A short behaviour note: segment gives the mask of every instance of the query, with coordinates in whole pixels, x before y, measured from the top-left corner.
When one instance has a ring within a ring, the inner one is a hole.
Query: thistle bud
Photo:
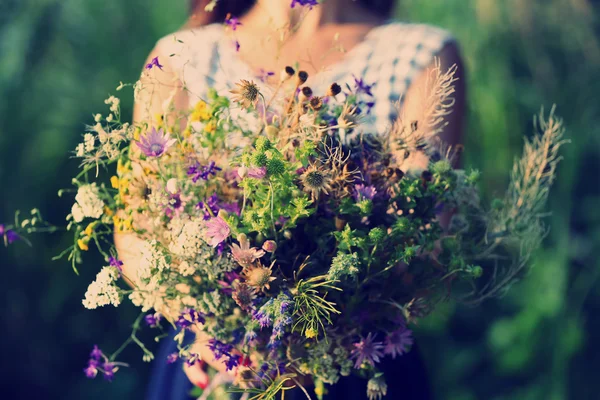
[[[302,85],[307,81],[308,77],[308,73],[305,71],[299,71],[297,77],[297,86],[301,86]]]
[[[341,87],[337,83],[333,83],[328,89],[326,95],[332,97],[334,97],[340,93],[341,93]]]
[[[282,82],[286,81],[295,75],[295,71],[292,67],[288,66],[287,66],[281,71],[280,76],[280,81]]]
[[[276,251],[277,247],[277,245],[275,241],[271,240],[268,240],[263,243],[262,249],[266,251],[266,252],[273,253]]]
[[[309,87],[303,87],[299,95],[299,102],[303,103],[304,102],[312,97],[313,93],[312,89]]]

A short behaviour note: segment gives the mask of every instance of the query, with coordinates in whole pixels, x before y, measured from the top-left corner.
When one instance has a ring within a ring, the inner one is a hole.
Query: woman
[[[220,0],[211,14],[203,11],[208,1],[196,0],[192,2],[192,16],[185,29],[160,40],[148,58],[148,65],[161,66],[143,79],[145,89],[136,99],[134,119],[138,121],[146,120],[163,111],[164,101],[173,99],[176,107],[189,109],[212,86],[224,94],[240,79],[266,79],[273,73],[298,62],[310,74],[307,83],[315,93],[324,93],[326,87],[333,82],[357,88],[373,98],[374,104],[369,122],[371,129],[383,133],[396,116],[395,102],[402,97],[404,114],[408,121],[419,120],[421,94],[427,83],[426,71],[438,58],[443,70],[457,63],[459,79],[462,67],[457,47],[448,33],[430,26],[387,22],[395,4],[393,0],[368,1],[342,0],[328,0],[314,7],[316,1],[282,0]],[[426,374],[417,352],[414,348],[410,353],[394,361],[384,360],[382,367],[388,377],[388,394],[388,399],[428,399],[429,395]],[[199,386],[206,381],[206,375],[199,365],[185,368],[188,381],[178,367],[165,365],[166,355],[173,351],[172,342],[167,340],[159,356],[147,399],[186,399],[193,383]],[[461,78],[456,85],[454,109],[441,136],[449,144],[459,144],[464,101],[464,87]],[[364,399],[366,383],[359,379],[345,378],[329,389],[328,399]],[[135,237],[121,234],[115,238],[126,271],[136,264]],[[198,344],[198,350],[210,364],[213,357],[204,344]],[[302,394],[286,393],[286,398],[302,398]],[[215,368],[222,370],[224,366],[211,362]],[[415,159],[414,164],[427,161]],[[228,13],[238,18],[227,18]]]

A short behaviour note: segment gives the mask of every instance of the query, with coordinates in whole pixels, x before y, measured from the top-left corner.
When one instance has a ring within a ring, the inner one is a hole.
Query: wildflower
[[[236,83],[237,88],[229,92],[234,94],[233,100],[241,104],[243,108],[248,108],[252,106],[255,106],[258,101],[260,91],[258,87],[254,82],[242,79],[239,83]]]
[[[192,113],[190,117],[190,121],[194,122],[201,121],[205,121],[209,119],[210,119],[211,115],[208,108],[207,103],[201,100],[196,103],[196,104]]]
[[[307,329],[306,329],[304,333],[305,337],[310,339],[313,338],[317,337],[318,333],[319,332],[315,329],[311,327]]]
[[[211,219],[206,222],[206,236],[208,244],[215,247],[220,243],[227,239],[230,234],[231,230],[229,226],[225,220],[222,217],[218,216]]]
[[[354,344],[354,348],[351,353],[351,358],[356,359],[354,367],[355,369],[359,369],[364,362],[373,366],[379,362],[384,355],[382,351],[384,347],[383,343],[374,341],[375,339],[372,333],[369,333],[367,337]]]
[[[310,7],[308,8],[311,9],[319,4],[318,1],[319,0],[292,0],[290,7],[293,8],[297,5],[306,7]]]
[[[359,184],[354,187],[355,191],[354,196],[356,201],[368,200],[372,200],[377,193],[376,187],[372,186],[366,186],[363,184]]]
[[[246,234],[241,234],[237,237],[239,244],[233,244],[230,246],[232,253],[233,257],[242,267],[247,268],[258,259],[265,255],[265,251],[253,247],[251,248],[248,240]]]
[[[238,40],[235,40],[234,43],[234,45],[236,52],[240,52],[239,51],[241,47],[241,46]]]
[[[314,111],[318,111],[322,109],[323,105],[323,101],[322,97],[316,96],[312,96],[314,97],[310,98],[309,103],[310,108]]]
[[[250,178],[259,179],[263,179],[266,175],[267,171],[266,167],[255,167],[247,169],[246,175]]]
[[[94,379],[97,376],[98,372],[98,362],[95,360],[89,360],[88,362],[88,366],[84,369],[84,373],[86,377],[90,379]]]
[[[244,269],[243,274],[247,284],[254,288],[254,292],[259,292],[264,291],[270,289],[270,283],[277,278],[272,276],[272,265],[268,268],[260,264],[256,264]]]
[[[387,385],[384,378],[382,373],[378,373],[372,378],[368,380],[367,387],[367,395],[369,400],[379,400],[387,394]]]
[[[310,165],[306,170],[301,176],[301,181],[304,187],[305,191],[312,194],[313,198],[318,198],[320,192],[327,194],[330,189],[331,191],[331,177],[328,171],[325,170],[314,165]]]
[[[169,135],[161,129],[157,130],[153,127],[151,131],[146,133],[144,136],[140,137],[140,140],[135,142],[137,145],[147,157],[159,157],[169,149],[176,141],[175,139],[168,139]]]
[[[104,375],[104,379],[110,382],[114,379],[114,374],[117,372],[118,368],[115,363],[107,361],[105,361],[102,365],[102,367]]]
[[[375,84],[369,85],[367,85],[362,78],[357,78],[357,77],[353,75],[354,83],[354,89],[356,94],[363,93],[367,95],[372,97],[373,95],[372,91],[371,91],[374,85]]]
[[[155,67],[159,68],[161,70],[163,69],[163,65],[160,64],[158,57],[154,57],[146,66],[146,69],[150,70]]]
[[[277,248],[277,244],[275,241],[271,240],[268,240],[263,243],[262,249],[270,253],[274,253],[275,252]]]
[[[238,26],[241,26],[242,24],[239,20],[238,18],[230,16],[232,15],[228,13],[225,20],[225,25],[229,27],[234,31],[236,31]]]
[[[399,356],[409,351],[411,346],[413,345],[413,339],[411,330],[403,326],[395,331],[387,335],[385,342],[384,354],[390,355],[395,359],[397,355]]]
[[[95,280],[89,286],[85,294],[85,298],[82,302],[84,306],[89,309],[93,309],[111,304],[115,307],[119,305],[121,300],[119,290],[114,283],[119,277],[119,272],[117,268],[110,266],[108,266],[103,268],[97,275]]]
[[[84,251],[88,251],[89,249],[89,237],[85,237],[77,240],[77,244],[80,250]]]
[[[211,176],[215,176],[217,172],[223,170],[219,167],[217,167],[215,161],[210,161],[208,165],[204,166],[197,162],[193,165],[188,168],[187,175],[192,177],[192,181],[195,183],[200,179],[207,181]]]
[[[172,364],[176,362],[177,361],[179,357],[178,353],[174,352],[175,353],[172,353],[167,356],[167,360],[166,360],[168,364]]]
[[[262,68],[259,71],[258,79],[262,82],[266,82],[268,81],[270,77],[275,75],[275,72],[269,71],[267,71]]]
[[[340,252],[333,258],[331,267],[328,272],[328,279],[337,281],[346,276],[350,278],[356,277],[359,272],[359,268],[358,267],[360,263],[357,253],[348,254],[346,253]]]
[[[342,90],[339,84],[335,83],[334,83],[332,84],[331,84],[326,93],[326,96],[330,97],[334,97],[338,95],[341,91]]]
[[[155,314],[149,314],[144,317],[144,319],[147,325],[152,328],[158,327],[161,317],[162,316],[158,313],[153,313]]]
[[[309,75],[308,74],[306,71],[299,71],[297,76],[297,80],[296,85],[299,86],[303,85],[307,80]]]
[[[311,98],[313,94],[313,92],[311,88],[309,87],[303,87],[300,92],[299,97],[299,102],[301,103]]]
[[[205,324],[205,320],[203,316],[199,312],[192,308],[185,308],[180,314],[176,322],[176,326],[180,329],[184,329],[189,327],[195,323]]]
[[[103,214],[104,208],[104,203],[101,199],[99,190],[95,183],[80,186],[75,198],[76,202],[72,208],[71,213],[75,222],[79,223],[86,217],[98,219]]]
[[[253,302],[256,296],[252,288],[248,285],[239,281],[234,281],[233,284],[232,298],[241,309],[246,312],[250,312],[252,309]]]
[[[5,225],[1,224],[0,225],[0,236],[2,236],[6,245],[12,244],[14,242],[21,239],[21,238],[14,230],[10,229],[6,229]]]

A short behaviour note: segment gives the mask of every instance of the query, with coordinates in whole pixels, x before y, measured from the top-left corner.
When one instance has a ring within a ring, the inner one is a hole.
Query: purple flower
[[[355,88],[354,86],[356,94],[363,93],[367,94],[365,95],[373,96],[372,91],[371,91],[374,85],[375,87],[375,84],[369,85],[366,84],[362,78],[357,78],[357,77],[353,75]]]
[[[92,359],[90,360],[89,360],[87,368],[84,369],[84,373],[86,377],[90,379],[94,379],[97,375],[98,374],[98,370],[97,368],[99,364],[98,361]]]
[[[206,322],[203,316],[195,310],[191,308],[186,308],[179,316],[176,322],[176,326],[181,329],[187,328],[193,324],[197,322],[203,324]]]
[[[359,185],[355,185],[355,196],[354,196],[356,201],[368,200],[372,200],[377,193],[376,187],[372,186],[366,186],[363,184],[357,184]]]
[[[268,240],[263,243],[262,249],[270,253],[271,253],[275,252],[277,248],[277,244],[275,241],[271,240]]]
[[[177,361],[179,357],[178,353],[175,352],[170,354],[167,357],[167,362],[168,364],[172,364],[176,362]]]
[[[225,220],[219,216],[218,216],[211,219],[206,222],[206,235],[208,242],[212,247],[216,247],[220,243],[227,239],[231,232],[231,230],[229,226]]]
[[[11,244],[16,241],[21,239],[21,238],[15,231],[10,229],[6,229],[5,225],[4,224],[0,224],[0,236],[3,236],[5,244]]]
[[[161,318],[161,316],[158,312],[153,314],[149,314],[144,317],[146,323],[149,327],[154,328],[158,326]]]
[[[290,7],[293,8],[297,5],[302,6],[308,6],[310,10],[311,9],[319,4],[318,1],[319,0],[292,0],[291,5]]]
[[[218,203],[218,198],[216,194],[212,194],[205,202],[199,202],[196,207],[204,211],[204,220],[211,220],[212,216],[217,214],[219,210]]]
[[[351,353],[351,358],[356,359],[355,363],[354,368],[359,369],[361,365],[365,362],[373,366],[380,361],[380,360],[384,355],[382,351],[384,347],[383,343],[374,341],[374,337],[372,333],[369,333],[368,336],[357,343],[354,343],[355,350],[354,348]]]
[[[234,45],[237,53],[238,51],[239,53],[239,51],[241,47],[241,46],[238,40],[236,40],[234,41]]]
[[[395,359],[397,355],[400,356],[404,354],[409,351],[414,341],[412,336],[412,332],[409,328],[401,327],[387,336],[385,340],[385,345],[384,352],[386,355],[390,355]]]
[[[265,167],[254,167],[248,169],[247,174],[248,177],[258,179],[262,179],[266,176],[266,172],[267,172]]]
[[[260,68],[258,76],[258,79],[262,82],[267,82],[270,77],[275,75],[276,74],[272,71],[267,71],[262,68]]]
[[[244,336],[244,339],[246,343],[249,343],[257,339],[257,333],[254,331],[247,331]]]
[[[140,141],[135,142],[137,145],[147,157],[160,157],[167,149],[173,145],[177,141],[174,139],[168,139],[169,135],[161,129],[157,130],[153,127],[151,131],[146,133],[144,136],[140,137]]]
[[[237,28],[237,27],[242,25],[238,18],[234,17],[233,17],[229,14],[228,14],[225,20],[225,25],[226,25],[231,28],[234,32]]]
[[[190,353],[188,358],[185,361],[187,365],[191,367],[192,366],[198,361],[200,357],[199,356],[197,353]]]
[[[226,361],[225,363],[227,372],[232,370],[239,365],[240,357],[241,356],[235,355],[230,355]]]
[[[187,175],[192,176],[192,180],[195,184],[199,179],[206,181],[212,176],[216,176],[216,172],[223,170],[221,168],[217,167],[214,161],[210,161],[208,165],[204,166],[197,162],[193,165],[188,168]]]
[[[93,360],[99,361],[104,355],[97,345],[94,345],[93,349],[90,354],[90,358]]]
[[[108,381],[112,381],[114,377],[114,375],[118,368],[117,367],[114,363],[107,361],[105,361],[102,365],[102,367],[104,375],[104,379]]]
[[[163,65],[160,64],[159,61],[158,57],[154,57],[146,66],[146,69],[152,69],[153,67],[157,67],[162,70],[163,69]]]

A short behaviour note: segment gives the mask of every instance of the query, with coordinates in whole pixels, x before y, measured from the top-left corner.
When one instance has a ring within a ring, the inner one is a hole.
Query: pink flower
[[[216,247],[222,242],[229,236],[231,231],[229,226],[225,220],[219,216],[218,216],[211,219],[206,222],[206,237],[208,242],[212,247]]]
[[[239,245],[236,244],[230,245],[233,257],[240,265],[245,268],[249,267],[252,263],[261,257],[265,254],[265,252],[256,248],[251,248],[248,240],[245,234],[240,234],[238,237]]]

